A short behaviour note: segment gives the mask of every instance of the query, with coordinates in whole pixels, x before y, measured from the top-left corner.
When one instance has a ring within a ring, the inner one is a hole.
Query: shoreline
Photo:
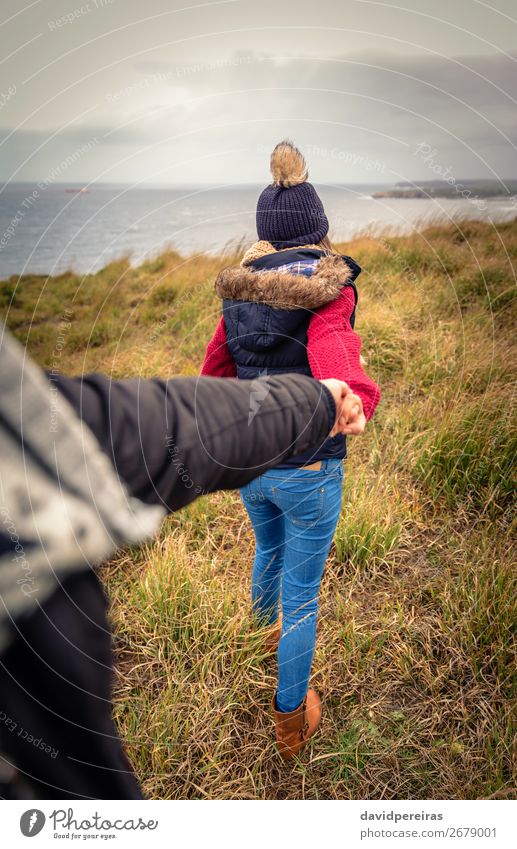
[[[127,263],[131,269],[137,270],[145,264],[158,262],[162,256],[175,255],[180,262],[188,263],[195,258],[203,257],[210,261],[221,259],[231,263],[252,244],[254,240],[237,237],[225,244],[211,249],[185,251],[172,243],[165,243],[155,250],[137,255],[131,250],[122,250],[110,257],[101,265],[94,264],[90,270],[82,271],[71,264],[66,267],[45,271],[19,271],[0,277],[0,284],[35,278],[52,279],[72,275],[84,278],[93,277],[115,264]],[[380,241],[422,235],[429,231],[434,233],[438,230],[446,232],[477,225],[496,228],[514,223],[517,219],[517,204],[514,209],[509,209],[494,220],[489,220],[479,217],[469,216],[467,211],[448,218],[444,215],[436,215],[435,219],[429,218],[417,219],[411,222],[401,222],[398,227],[375,219],[346,238],[333,235],[331,225],[330,236],[333,245],[342,253],[350,243],[364,239]]]

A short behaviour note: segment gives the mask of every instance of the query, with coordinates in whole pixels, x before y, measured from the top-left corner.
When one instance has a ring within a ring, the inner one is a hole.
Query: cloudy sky
[[[400,0],[400,4],[376,0],[229,0],[204,3],[171,0],[2,0],[0,15],[0,180],[43,180],[57,168],[64,181],[236,184],[267,181],[269,149],[282,137],[292,137],[308,155],[312,181],[335,183],[431,179],[447,170],[456,178],[517,178],[517,11],[514,0]]]

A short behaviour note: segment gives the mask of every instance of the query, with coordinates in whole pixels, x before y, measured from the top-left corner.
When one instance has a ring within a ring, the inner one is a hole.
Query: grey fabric
[[[49,596],[65,576],[83,570],[111,555],[119,545],[140,543],[155,533],[165,513],[161,506],[148,506],[129,496],[90,430],[81,424],[71,406],[30,360],[21,345],[3,327],[0,345],[0,653],[14,634],[13,621],[37,609]]]

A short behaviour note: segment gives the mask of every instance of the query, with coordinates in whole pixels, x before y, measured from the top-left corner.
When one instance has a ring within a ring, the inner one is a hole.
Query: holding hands
[[[335,437],[337,434],[350,435],[359,435],[363,433],[365,428],[366,422],[361,398],[352,391],[346,382],[332,378],[321,381],[332,394],[336,405],[336,420],[330,435]]]

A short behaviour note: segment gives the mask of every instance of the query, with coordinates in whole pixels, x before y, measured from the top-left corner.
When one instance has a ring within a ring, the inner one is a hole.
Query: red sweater
[[[307,349],[309,365],[313,376],[318,379],[334,378],[344,380],[362,400],[366,419],[371,418],[380,399],[380,390],[376,383],[364,372],[360,362],[361,340],[358,334],[351,327],[350,320],[354,307],[354,295],[352,287],[344,287],[337,299],[316,311],[309,322]],[[207,347],[201,373],[206,376],[223,377],[236,377],[236,368],[227,344],[224,318],[221,317],[214,334]]]

